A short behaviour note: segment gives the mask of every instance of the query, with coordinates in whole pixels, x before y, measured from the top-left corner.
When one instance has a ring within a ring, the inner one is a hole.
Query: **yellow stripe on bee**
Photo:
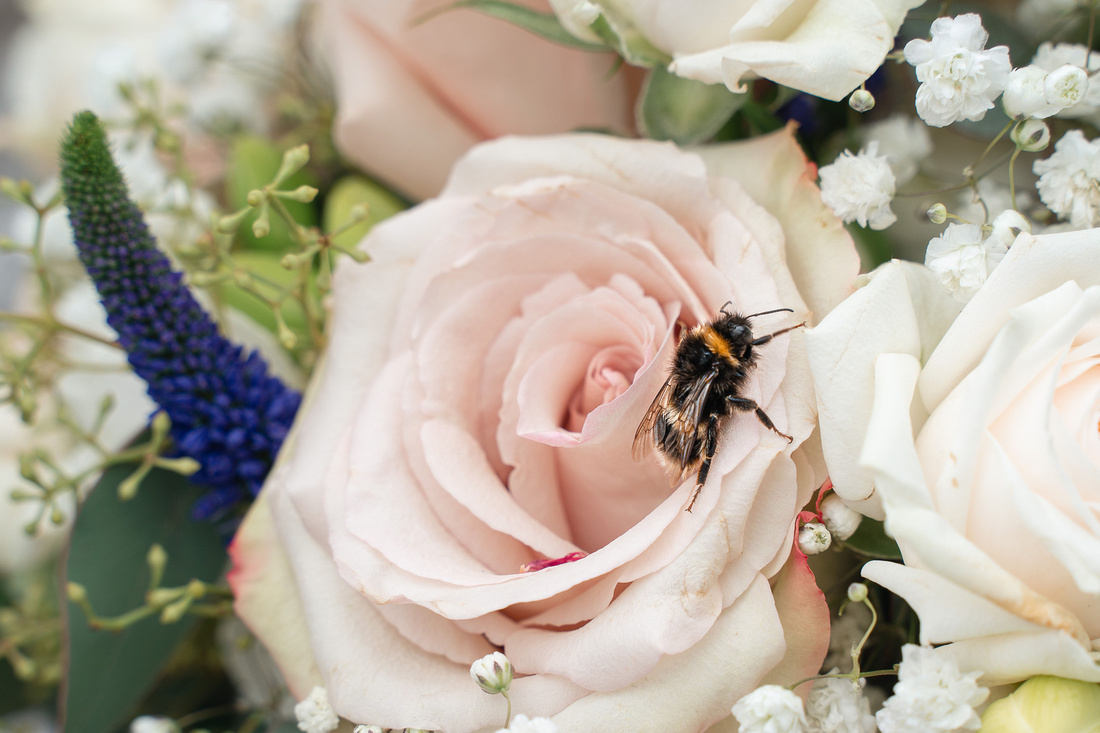
[[[720,335],[716,330],[709,326],[705,326],[702,331],[703,340],[707,347],[709,349],[718,356],[725,359],[729,359],[731,354],[727,340]]]

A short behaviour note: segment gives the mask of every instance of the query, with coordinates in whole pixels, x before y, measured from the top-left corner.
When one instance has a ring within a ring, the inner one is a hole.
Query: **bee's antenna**
[[[760,312],[746,316],[746,318],[754,318],[758,316],[766,315],[781,312],[789,312],[794,313],[793,309],[787,308],[778,308],[776,309]]]
[[[776,337],[799,328],[805,327],[806,323],[802,321],[802,323],[782,329],[758,338],[752,341],[750,345],[755,346],[766,343]]]

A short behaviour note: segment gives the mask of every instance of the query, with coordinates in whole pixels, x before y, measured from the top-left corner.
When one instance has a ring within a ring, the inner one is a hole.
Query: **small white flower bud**
[[[513,669],[511,663],[503,653],[495,652],[473,662],[470,669],[471,677],[484,691],[490,694],[497,694],[508,690],[513,678]]]
[[[799,546],[803,553],[808,556],[822,553],[830,547],[832,539],[829,531],[823,523],[817,522],[806,522],[799,531],[798,540]]]
[[[1088,75],[1085,70],[1075,65],[1066,64],[1050,72],[1046,76],[1043,87],[1044,95],[1048,103],[1064,109],[1074,106],[1083,99],[1088,89]]]
[[[865,584],[858,582],[854,582],[849,585],[847,593],[847,596],[850,601],[855,603],[859,603],[865,600],[868,596],[868,589]]]
[[[875,98],[868,90],[860,88],[854,91],[849,98],[849,106],[854,110],[861,113],[869,111],[875,106]]]
[[[926,212],[930,221],[935,224],[941,224],[946,222],[948,213],[944,204],[940,203],[935,203]]]
[[[1050,143],[1050,131],[1048,125],[1041,120],[1033,119],[1026,119],[1015,126],[1010,134],[1012,141],[1022,150],[1026,152],[1038,152],[1044,150]]]
[[[858,528],[862,520],[862,515],[848,507],[837,494],[830,492],[821,503],[821,512],[824,524],[832,535],[842,541],[852,536]]]
[[[180,729],[174,720],[170,718],[147,715],[136,717],[131,723],[130,728],[130,733],[179,733]]]
[[[355,726],[353,733],[384,733],[384,729],[380,726],[376,725],[361,725],[363,724]]]

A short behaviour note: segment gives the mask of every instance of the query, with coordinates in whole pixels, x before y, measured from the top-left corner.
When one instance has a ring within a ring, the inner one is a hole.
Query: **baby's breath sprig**
[[[242,265],[230,250],[230,241],[217,236],[205,241],[206,269],[191,273],[191,283],[207,287],[231,280],[240,288],[263,301],[273,314],[280,342],[288,349],[300,348],[299,336],[287,323],[284,313],[289,304],[294,304],[304,312],[306,333],[309,339],[304,359],[308,364],[326,344],[325,315],[321,302],[330,290],[333,258],[339,252],[361,262],[368,258],[365,253],[337,242],[337,237],[367,219],[367,209],[361,206],[354,207],[348,222],[325,234],[317,228],[304,226],[297,221],[286,205],[287,201],[311,203],[317,194],[317,189],[307,185],[284,189],[287,180],[309,163],[309,146],[300,145],[285,152],[279,169],[271,182],[248,193],[246,206],[219,219],[215,227],[215,234],[228,235],[235,231],[252,211],[259,213],[251,225],[253,235],[260,238],[270,235],[273,214],[285,223],[296,249],[280,258],[281,265],[295,275],[289,284],[281,284]]]
[[[9,663],[17,679],[32,686],[46,690],[56,685],[60,679],[62,670],[60,621],[54,593],[54,585],[47,576],[41,575],[25,585],[19,597],[0,607],[0,657]]]
[[[168,560],[167,554],[161,545],[153,544],[145,558],[150,571],[150,584],[145,596],[145,603],[141,606],[113,617],[104,617],[96,614],[84,586],[75,582],[68,582],[67,593],[69,600],[79,607],[86,617],[92,630],[120,631],[146,618],[157,616],[162,624],[175,624],[188,613],[207,618],[220,618],[231,614],[233,594],[229,587],[211,584],[195,579],[181,586],[164,588],[161,583]]]

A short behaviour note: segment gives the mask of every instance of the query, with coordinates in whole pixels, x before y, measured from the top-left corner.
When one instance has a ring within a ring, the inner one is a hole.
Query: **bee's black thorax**
[[[755,364],[755,355],[751,346],[752,335],[747,319],[736,314],[724,316],[711,323],[699,325],[687,332],[680,342],[671,370],[673,384],[672,403],[677,407],[683,407],[692,384],[714,371],[715,376],[706,402],[700,412],[704,417],[713,414],[724,416],[730,412],[726,397],[737,395]]]

